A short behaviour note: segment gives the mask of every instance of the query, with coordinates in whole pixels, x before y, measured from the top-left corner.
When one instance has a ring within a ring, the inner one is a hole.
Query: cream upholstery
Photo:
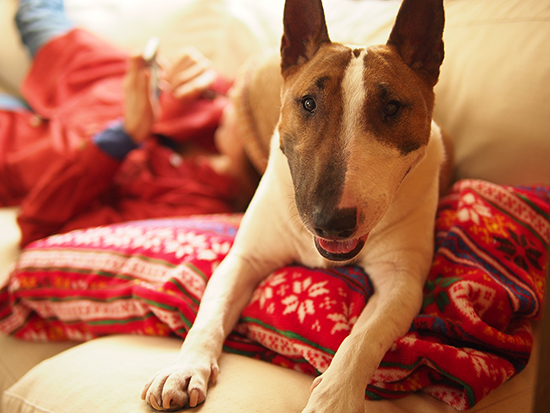
[[[550,183],[550,115],[550,55],[547,42],[550,37],[550,0],[446,0],[447,22],[445,33],[446,56],[437,90],[436,119],[450,134],[456,146],[456,173],[458,178],[478,178],[506,184]],[[72,412],[151,412],[139,398],[141,387],[149,375],[175,357],[179,343],[175,340],[156,338],[114,336],[79,345],[67,351],[74,343],[48,344],[20,343],[10,337],[0,337],[0,392],[10,386],[4,396],[0,413]],[[277,48],[281,32],[282,0],[166,0],[155,2],[144,0],[67,0],[67,9],[76,22],[130,50],[139,50],[152,34],[161,38],[161,50],[169,57],[174,57],[181,46],[192,44],[212,59],[222,72],[232,76],[246,58],[267,48]],[[299,412],[307,399],[311,377],[240,356],[224,354],[221,363],[222,373],[206,404],[195,411],[208,412]],[[330,34],[332,39],[355,44],[385,42],[399,4],[395,1],[324,0]],[[1,0],[0,8],[0,87],[14,93],[28,66],[26,53],[19,46],[11,19],[17,0]],[[526,370],[482,401],[473,411],[487,413],[529,411],[536,365],[532,361]],[[420,393],[395,402],[366,402],[368,412],[450,412],[455,410],[429,397]],[[0,280],[6,275],[9,264],[17,257],[17,233],[14,209],[0,210]],[[34,364],[55,355],[27,372]]]

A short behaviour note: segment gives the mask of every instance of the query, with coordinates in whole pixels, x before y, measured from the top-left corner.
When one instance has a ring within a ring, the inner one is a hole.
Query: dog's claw
[[[319,376],[315,378],[315,379],[312,383],[310,389],[310,393],[313,392],[316,387],[320,384],[322,380],[322,376]]]
[[[152,407],[156,410],[162,410],[162,409],[158,404],[156,398],[152,393],[149,399]]]
[[[211,384],[215,384],[217,382],[217,378],[219,373],[219,367],[216,365],[215,365],[211,367],[211,375],[210,380]]]
[[[189,406],[192,407],[196,407],[198,403],[199,399],[199,390],[197,389],[193,389],[190,393]]]
[[[170,397],[167,397],[163,398],[163,409],[166,410],[170,409],[171,405],[172,398]]]

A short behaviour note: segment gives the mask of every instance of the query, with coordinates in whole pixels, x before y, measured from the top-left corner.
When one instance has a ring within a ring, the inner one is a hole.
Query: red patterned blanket
[[[504,382],[523,369],[529,358],[533,339],[529,319],[538,317],[542,306],[547,262],[546,250],[550,235],[550,187],[524,188],[499,186],[480,181],[457,182],[450,195],[441,200],[437,216],[435,258],[426,284],[423,309],[412,324],[408,334],[396,341],[383,360],[366,392],[368,398],[398,398],[420,389],[460,410],[468,409]],[[23,251],[6,285],[0,289],[0,331],[23,339],[42,340],[86,340],[113,333],[185,336],[192,323],[209,276],[231,247],[240,219],[237,214],[142,221],[76,231],[35,242]],[[310,269],[299,266],[290,266],[277,271],[259,285],[238,326],[225,343],[225,350],[247,355],[312,374],[323,372],[372,293],[372,286],[361,268],[351,266],[333,269]]]

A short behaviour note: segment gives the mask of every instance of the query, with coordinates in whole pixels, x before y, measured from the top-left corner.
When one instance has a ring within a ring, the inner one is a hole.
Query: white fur
[[[342,135],[346,145],[352,144],[355,139],[361,123],[361,118],[364,116],[362,111],[367,92],[364,82],[364,57],[367,53],[366,49],[362,49],[360,54],[357,58],[353,55],[345,71],[342,83],[343,100],[342,104],[344,109],[342,126],[343,128]]]
[[[399,156],[394,149],[373,140],[367,145],[361,144],[354,127],[367,92],[362,82],[363,58],[359,57],[350,63],[343,80],[345,113],[344,140],[351,157],[348,163],[353,166],[366,163],[370,166],[368,180],[351,167],[346,177],[345,202],[368,200],[365,206],[377,219],[361,224],[369,227],[369,239],[356,261],[369,273],[375,291],[351,332],[341,345],[329,367],[315,382],[315,387],[303,413],[346,413],[363,411],[364,392],[383,356],[397,338],[406,333],[422,302],[422,287],[432,259],[434,215],[437,203],[439,167],[444,157],[440,129],[433,123],[430,142],[427,147],[405,157]],[[156,374],[146,386],[142,395],[154,408],[169,408],[171,400],[185,405],[189,393],[192,406],[204,399],[208,381],[217,375],[217,361],[221,353],[223,341],[233,328],[258,283],[275,269],[293,262],[315,267],[329,265],[314,248],[313,237],[298,218],[288,161],[279,149],[279,138],[277,132],[272,140],[269,164],[255,195],[244,217],[233,247],[226,258],[215,271],[206,289],[197,318],[182,346],[179,358],[175,363]],[[405,174],[407,165],[416,165],[399,186],[394,181]],[[399,188],[388,192],[387,187]]]

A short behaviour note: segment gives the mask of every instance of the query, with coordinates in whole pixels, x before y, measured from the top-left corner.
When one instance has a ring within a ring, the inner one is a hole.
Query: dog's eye
[[[401,107],[401,103],[399,101],[395,100],[390,100],[386,105],[384,109],[384,115],[391,117],[396,116],[399,111]]]
[[[304,109],[309,112],[313,113],[316,108],[316,103],[314,99],[310,97],[307,97],[303,99],[302,104]]]

